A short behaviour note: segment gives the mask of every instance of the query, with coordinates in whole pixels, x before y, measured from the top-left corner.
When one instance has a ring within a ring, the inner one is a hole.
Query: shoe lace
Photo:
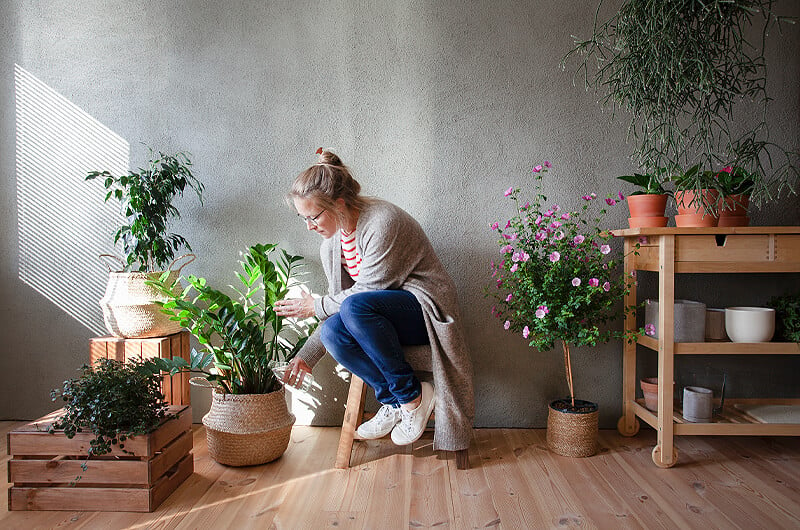
[[[383,404],[375,416],[381,421],[394,417],[394,407]]]

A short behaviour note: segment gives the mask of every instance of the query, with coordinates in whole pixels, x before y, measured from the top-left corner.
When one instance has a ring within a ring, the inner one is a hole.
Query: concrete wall
[[[572,42],[570,35],[588,35],[596,3],[583,0],[510,2],[318,2],[103,0],[53,2],[12,1],[0,3],[0,210],[0,324],[2,344],[0,418],[29,419],[52,409],[48,394],[88,359],[88,339],[103,331],[98,301],[105,287],[105,272],[96,255],[110,250],[117,217],[114,206],[103,206],[100,186],[83,182],[85,172],[105,164],[138,167],[149,158],[145,144],[166,152],[189,151],[207,191],[203,208],[190,196],[177,202],[183,216],[173,229],[189,239],[199,259],[184,270],[225,286],[233,281],[239,251],[256,242],[279,242],[291,252],[308,256],[311,288],[324,289],[317,251],[320,240],[306,231],[282,198],[294,176],[314,161],[317,146],[333,148],[351,166],[366,192],[401,204],[422,223],[458,286],[476,372],[477,426],[544,427],[548,401],[567,393],[559,352],[535,352],[493,320],[482,293],[497,246],[488,225],[509,214],[501,192],[511,185],[523,185],[532,165],[548,158],[555,165],[547,180],[547,195],[564,206],[590,190],[604,196],[620,188],[614,176],[632,171],[624,126],[597,105],[595,96],[573,86],[571,73],[557,67]],[[771,42],[769,53],[772,138],[797,150],[800,136],[800,29],[792,27]],[[678,377],[687,381],[720,368],[728,372],[729,392],[741,395],[796,395],[797,359],[680,359]],[[603,426],[614,426],[620,410],[621,343],[575,349],[574,369],[578,396],[600,402]],[[762,304],[772,295],[800,287],[797,275],[736,277],[693,276],[678,284],[677,296],[706,301],[709,305]],[[332,424],[340,420],[347,389],[328,360],[314,372],[320,387],[309,395],[294,393],[292,405],[303,423]],[[797,197],[781,200],[752,215],[753,225],[800,224]],[[624,226],[627,212],[624,206],[612,211],[610,227]],[[644,276],[643,294],[655,296],[654,281]],[[194,392],[198,418],[208,396]],[[653,370],[653,355],[643,355],[642,370]],[[800,15],[796,2],[780,2],[791,14]]]

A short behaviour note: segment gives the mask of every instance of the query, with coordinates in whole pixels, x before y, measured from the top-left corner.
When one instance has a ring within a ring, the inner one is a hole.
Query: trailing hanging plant
[[[131,172],[126,175],[116,176],[106,171],[92,171],[87,176],[85,180],[102,179],[104,187],[109,190],[105,197],[106,202],[112,197],[119,201],[121,210],[127,221],[114,235],[114,244],[121,241],[127,266],[125,270],[152,271],[163,270],[173,259],[177,251],[184,246],[191,251],[190,246],[183,236],[168,233],[169,222],[181,215],[171,202],[187,188],[194,190],[202,204],[203,185],[191,173],[191,161],[186,153],[169,155],[159,152],[155,158],[151,149],[151,160],[147,168],[139,168],[138,172]]]
[[[83,365],[80,378],[65,381],[62,389],[51,390],[51,397],[54,401],[60,398],[64,403],[64,413],[51,425],[50,430],[62,429],[67,438],[73,438],[77,433],[89,431],[96,437],[90,441],[88,456],[97,456],[107,454],[117,445],[124,453],[125,441],[130,437],[149,433],[165,419],[170,417],[160,386],[162,379],[159,369],[153,360],[144,361],[135,359],[125,363],[112,359],[99,359],[94,367]]]
[[[585,40],[576,38],[574,47],[562,61],[562,67],[573,54],[582,55],[577,72],[583,74],[587,88],[602,94],[601,103],[629,111],[628,135],[636,143],[633,159],[649,171],[666,166],[672,171],[697,164],[701,167],[741,166],[756,177],[752,196],[757,204],[787,191],[794,192],[798,177],[798,153],[784,149],[768,140],[765,45],[769,29],[791,19],[775,15],[772,0],[625,0],[617,12],[604,22],[599,21],[603,1],[598,5],[592,36]],[[743,101],[760,109],[762,117],[745,125],[734,119],[734,109],[741,110]],[[752,43],[749,37],[760,27],[760,42]],[[772,180],[766,181],[767,167],[775,171]]]

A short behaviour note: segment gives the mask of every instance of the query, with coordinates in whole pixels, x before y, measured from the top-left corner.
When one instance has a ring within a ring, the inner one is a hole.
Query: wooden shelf
[[[673,355],[720,355],[743,354],[776,354],[783,355],[800,354],[800,343],[771,342],[759,343],[708,342],[700,343],[673,343]],[[638,339],[637,343],[654,351],[659,350],[658,339],[653,337],[643,336]]]
[[[727,400],[721,413],[709,423],[691,423],[682,418],[680,406],[674,404],[673,385],[663,383],[674,381],[674,355],[800,355],[800,344],[776,342],[762,343],[707,342],[695,343],[672,343],[675,284],[675,275],[682,273],[775,273],[800,272],[800,227],[780,227],[642,228],[615,230],[612,234],[625,238],[625,274],[640,270],[658,272],[659,306],[659,329],[666,330],[664,341],[651,337],[640,337],[636,343],[658,353],[659,401],[664,418],[645,408],[642,400],[636,400],[636,344],[623,344],[623,414],[618,423],[619,431],[624,435],[634,435],[638,429],[637,417],[658,431],[658,442],[653,451],[653,461],[660,468],[672,467],[679,459],[674,444],[674,435],[761,435],[800,436],[800,424],[762,424],[732,406],[739,401]],[[790,400],[748,400],[760,404],[800,404],[800,399]],[[636,314],[628,313],[624,324],[627,330],[636,330]],[[636,306],[636,286],[625,297],[625,306]]]

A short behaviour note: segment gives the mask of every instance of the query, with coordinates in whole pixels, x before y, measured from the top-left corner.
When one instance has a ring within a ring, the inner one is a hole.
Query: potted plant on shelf
[[[107,330],[116,337],[135,338],[165,336],[180,331],[180,327],[162,314],[154,302],[160,295],[145,283],[160,277],[163,271],[171,271],[174,278],[179,275],[181,268],[193,260],[195,256],[189,255],[175,259],[175,253],[183,247],[192,250],[184,237],[167,232],[170,220],[180,217],[179,212],[173,204],[174,199],[188,188],[195,191],[202,205],[203,186],[191,172],[191,161],[186,153],[168,155],[159,152],[155,157],[151,149],[151,159],[147,167],[118,177],[106,171],[91,171],[85,180],[101,179],[107,191],[105,202],[113,198],[118,201],[126,222],[115,232],[114,243],[121,243],[124,256],[124,261],[112,255],[102,255],[120,262],[120,270],[109,269],[110,276],[105,295],[100,301]],[[176,270],[171,270],[180,260],[185,260]]]
[[[775,335],[778,340],[800,343],[800,292],[774,297],[767,302],[767,306],[775,310],[776,314],[776,330]]]
[[[675,187],[674,196],[678,212],[675,218],[676,227],[710,227],[717,226],[719,213],[718,203],[720,194],[717,188],[718,184],[713,173],[709,171],[701,171],[700,165],[696,164],[686,171],[672,177]]]
[[[188,276],[189,287],[176,295],[175,285],[165,272],[159,280],[148,282],[169,299],[159,304],[170,317],[191,332],[203,347],[201,352],[193,351],[190,363],[181,358],[155,360],[161,368],[174,374],[182,370],[202,372],[208,385],[214,387],[211,409],[203,419],[207,434],[209,453],[214,460],[226,465],[241,466],[262,464],[280,457],[287,448],[295,416],[288,411],[283,386],[273,371],[274,364],[291,359],[304,343],[314,326],[298,324],[277,315],[273,308],[276,301],[284,298],[290,289],[299,285],[298,276],[301,257],[290,255],[283,249],[274,261],[269,257],[278,246],[258,244],[249,248],[240,262],[243,271],[236,274],[242,285],[234,298],[209,286],[204,278]]]
[[[504,225],[497,221],[491,227],[500,234],[501,258],[492,262],[492,284],[487,287],[486,294],[497,301],[491,311],[502,322],[505,329],[522,335],[529,345],[540,351],[552,350],[558,341],[563,352],[569,397],[552,401],[549,408],[547,438],[550,449],[559,454],[578,457],[589,456],[596,452],[598,421],[598,406],[592,402],[576,399],[573,383],[570,349],[579,346],[592,346],[625,336],[624,332],[609,329],[603,325],[618,318],[620,314],[618,305],[630,288],[633,278],[624,276],[617,270],[621,263],[611,256],[611,233],[599,227],[607,209],[602,208],[596,216],[590,216],[589,207],[597,200],[595,194],[583,195],[583,206],[576,210],[563,209],[557,205],[547,206],[541,191],[541,180],[552,164],[545,162],[534,168],[535,195],[532,201],[520,204],[520,188],[509,188],[504,194],[514,202],[514,213]],[[606,205],[613,206],[618,201],[614,198],[606,198]]]
[[[663,227],[667,225],[668,219],[665,215],[666,206],[669,193],[663,186],[667,172],[666,168],[660,168],[650,173],[627,175],[617,177],[618,179],[632,184],[641,188],[626,197],[630,214],[628,221],[631,228],[644,227]]]
[[[606,16],[602,0],[598,4],[593,32],[587,39],[576,38],[574,48],[561,60],[562,68],[572,56],[580,56],[576,72],[584,76],[585,87],[599,93],[601,104],[624,109],[629,117],[628,134],[635,144],[632,157],[639,166],[647,169],[688,167],[698,163],[700,167],[717,167],[724,161],[744,168],[756,176],[750,200],[757,206],[786,192],[794,193],[799,173],[798,154],[769,141],[768,106],[771,98],[767,95],[765,46],[772,29],[785,19],[777,14],[773,0],[721,0],[665,2],[661,0],[623,0]],[[696,181],[697,187],[682,189],[700,194],[704,188]],[[761,40],[753,41],[752,35],[761,35]]]
[[[727,166],[716,173],[717,182],[723,201],[719,210],[719,219],[718,226],[749,226],[749,218],[747,212],[751,195],[756,183],[757,176],[741,167]]]

